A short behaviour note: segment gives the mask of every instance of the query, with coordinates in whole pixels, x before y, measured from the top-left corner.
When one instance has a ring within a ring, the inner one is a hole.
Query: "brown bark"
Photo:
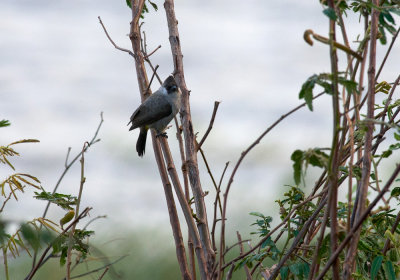
[[[154,133],[155,132],[151,132],[154,152],[159,170],[166,197],[169,215],[176,247],[176,252],[183,280],[184,279],[191,279],[187,263],[185,250],[177,212],[172,192],[171,187],[162,157],[161,151]],[[132,12],[132,19],[129,37],[130,37],[134,54],[137,78],[142,101],[146,99],[151,92],[148,88],[149,84],[147,73],[144,64],[144,58],[141,49],[141,40],[139,26],[140,15],[144,5],[144,0],[131,0]]]
[[[204,193],[201,186],[200,178],[197,159],[197,151],[195,143],[195,136],[191,116],[189,100],[190,93],[185,83],[183,64],[183,57],[181,49],[177,24],[174,8],[174,0],[166,0],[164,4],[167,18],[169,33],[169,38],[174,65],[174,74],[177,82],[182,92],[181,120],[185,142],[186,161],[186,165],[188,169],[189,179],[193,194],[196,209],[197,223],[202,244],[207,260],[208,269],[210,272],[215,260],[215,253],[211,246],[210,235],[208,225],[206,210],[204,202]]]

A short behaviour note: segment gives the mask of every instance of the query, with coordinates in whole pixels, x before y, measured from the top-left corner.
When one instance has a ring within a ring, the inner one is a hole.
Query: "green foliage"
[[[329,94],[333,94],[333,89],[332,85],[333,75],[328,73],[322,73],[320,74],[315,74],[308,78],[303,84],[301,90],[299,94],[299,99],[304,99],[310,111],[313,111],[313,103],[312,105],[313,97],[313,91],[316,84],[322,87],[323,91]],[[352,92],[357,92],[357,84],[355,81],[349,80],[344,77],[344,73],[339,73],[338,79],[338,83],[344,87],[347,91]]]
[[[145,1],[143,8],[142,13],[141,11],[141,16],[139,16],[143,19],[144,19],[144,15],[145,13],[149,13],[149,10],[146,4],[146,3]],[[153,2],[149,0],[146,1],[152,6],[155,11],[158,11],[158,6]],[[126,3],[129,8],[132,8],[131,4],[131,0],[126,0]]]
[[[241,268],[245,265],[250,268],[253,267],[253,263],[260,262],[267,258],[269,258],[276,261],[280,252],[274,242],[269,235],[272,219],[272,217],[263,215],[262,213],[256,212],[251,212],[250,215],[257,217],[256,222],[251,225],[257,225],[257,231],[250,233],[265,239],[262,244],[258,252],[247,256],[240,261],[236,264],[234,269],[235,271]],[[264,237],[269,236],[266,238]]]
[[[49,202],[57,205],[63,209],[66,210],[73,210],[72,205],[76,205],[77,203],[77,199],[75,196],[57,193],[53,193],[42,191],[41,193],[35,192],[35,196],[34,196],[36,199],[49,201]]]
[[[89,252],[88,237],[93,235],[94,231],[76,229],[75,227],[81,218],[85,217],[89,210],[88,207],[83,211],[74,225],[63,231],[62,226],[73,219],[75,212],[75,208],[80,203],[76,197],[69,194],[65,194],[46,192],[37,177],[24,173],[15,173],[0,182],[1,196],[5,197],[0,209],[0,213],[3,212],[8,201],[13,198],[17,201],[17,191],[23,193],[27,186],[42,190],[41,192],[35,192],[35,199],[45,200],[69,212],[60,220],[61,230],[58,224],[44,217],[39,217],[27,222],[13,221],[6,221],[0,218],[0,248],[3,254],[6,280],[10,279],[8,269],[7,257],[10,255],[14,258],[20,257],[21,251],[25,251],[31,258],[35,254],[35,260],[43,260],[43,263],[33,263],[33,267],[37,266],[32,273],[36,273],[37,269],[41,267],[48,258],[45,258],[48,250],[43,250],[53,248],[53,253],[52,257],[59,257],[61,264],[65,263],[67,254],[72,252],[72,250],[78,252],[80,260],[85,259]],[[34,143],[40,141],[33,139],[26,139],[14,142],[6,146],[0,146],[0,162],[15,171],[15,167],[11,164],[10,158],[21,155],[15,150],[13,145],[24,143]],[[17,226],[17,231],[13,234],[7,233],[7,228],[11,228]],[[1,126],[9,125],[8,121],[1,121]],[[73,270],[76,266],[68,269]],[[94,138],[91,142],[96,142]],[[77,266],[80,262],[76,262]]]
[[[294,180],[297,186],[299,185],[302,177],[305,173],[307,169],[309,164],[312,166],[322,168],[327,168],[329,159],[329,156],[325,153],[319,148],[310,149],[305,151],[297,150],[292,153],[291,158],[293,162]]]
[[[81,253],[79,258],[82,260],[86,259],[87,255],[89,251],[89,247],[87,243],[84,242],[84,240],[94,234],[94,231],[87,231],[83,230],[75,229],[74,233],[71,238],[67,232],[63,234],[58,236],[52,244],[53,254],[56,255],[60,253],[60,265],[64,265],[66,262],[67,255],[69,244],[75,250]]]
[[[334,9],[329,7],[329,8],[324,9],[323,12],[327,17],[334,21],[338,20],[337,19],[337,16],[335,11]]]
[[[371,279],[374,280],[377,276],[382,264],[383,258],[383,256],[382,255],[378,255],[373,259],[371,267]]]
[[[9,126],[11,125],[9,121],[8,120],[4,120],[4,119],[0,121],[0,127],[4,127]]]
[[[394,19],[393,14],[399,15],[400,13],[399,3],[395,0],[388,0],[380,1],[380,7],[375,6],[371,1],[354,0],[356,1],[347,1],[351,3],[349,4],[339,6],[344,13],[347,10],[351,10],[356,13],[360,13],[360,15],[370,14],[372,9],[375,9],[379,11],[378,28],[380,35],[379,39],[382,45],[387,43],[387,38],[386,31],[393,35],[396,31],[396,24]]]

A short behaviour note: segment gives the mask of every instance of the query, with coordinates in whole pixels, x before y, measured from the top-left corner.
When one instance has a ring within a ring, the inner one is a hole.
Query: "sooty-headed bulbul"
[[[136,149],[140,157],[142,157],[145,151],[146,141],[148,129],[154,129],[158,136],[166,136],[164,131],[169,123],[179,111],[181,106],[181,92],[179,89],[173,76],[169,76],[158,90],[151,95],[137,108],[130,118],[130,122],[127,125],[132,124],[129,130],[131,130],[140,127],[140,133],[136,145]]]

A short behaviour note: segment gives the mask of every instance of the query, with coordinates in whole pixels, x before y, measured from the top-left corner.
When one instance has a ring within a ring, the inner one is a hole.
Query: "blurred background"
[[[100,121],[100,112],[104,113],[104,123],[99,133],[100,142],[92,146],[85,157],[85,182],[82,207],[92,206],[91,217],[107,215],[106,219],[93,223],[97,245],[114,256],[129,254],[117,267],[123,279],[173,279],[178,268],[173,257],[174,248],[164,194],[149,139],[145,156],[140,159],[134,148],[139,131],[129,132],[126,125],[131,114],[140,103],[134,61],[129,55],[114,48],[105,36],[97,17],[101,17],[111,37],[119,47],[130,48],[128,33],[132,13],[123,0],[74,1],[60,0],[1,0],[0,5],[0,119],[9,119],[12,126],[0,129],[0,145],[27,138],[39,139],[40,143],[14,146],[21,156],[12,161],[18,172],[31,174],[39,178],[46,191],[51,191],[63,171],[67,149],[71,147],[70,159],[81,150],[84,142],[91,139]],[[308,29],[327,37],[328,21],[318,1],[283,0],[279,1],[176,1],[175,6],[184,60],[186,82],[191,92],[191,109],[194,126],[200,140],[207,129],[215,101],[221,102],[212,131],[203,147],[214,176],[219,179],[226,162],[230,162],[223,184],[224,188],[241,153],[274,121],[300,103],[298,96],[302,83],[312,74],[330,71],[328,46],[317,43],[312,47],[303,41],[303,32]],[[274,201],[293,184],[290,156],[295,149],[330,146],[331,124],[330,96],[323,96],[314,102],[314,113],[305,108],[285,120],[261,141],[244,160],[235,178],[229,197],[227,229],[235,239],[237,229],[248,239],[254,219],[248,212],[257,211],[274,217],[274,225],[278,220],[279,207]],[[164,80],[173,70],[163,1],[155,1],[159,8],[157,12],[149,5],[150,13],[145,15],[143,29],[146,33],[148,51],[162,46],[151,58],[153,65],[160,65],[158,72]],[[19,221],[29,220],[42,215],[46,203],[32,198],[33,191],[26,191],[18,200],[8,202],[3,219]],[[77,195],[80,179],[80,167],[78,162],[67,174],[58,191]],[[380,79],[392,82],[398,74],[399,47],[396,43]],[[215,193],[211,181],[199,154],[203,190],[210,192],[206,198],[210,216]],[[345,18],[352,46],[356,45],[353,41],[362,30],[357,18]],[[177,128],[173,127],[167,131],[177,167],[181,165],[175,134]],[[161,259],[158,271],[148,271],[143,263],[153,263]],[[64,213],[52,206],[49,217],[58,220]],[[381,62],[387,46],[379,46],[377,63]],[[4,167],[0,169],[2,179],[13,171]],[[154,92],[159,86],[156,81],[151,85]],[[340,53],[341,62],[346,58]]]

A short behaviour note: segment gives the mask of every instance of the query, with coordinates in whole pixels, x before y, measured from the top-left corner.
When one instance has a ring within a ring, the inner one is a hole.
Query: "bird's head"
[[[171,94],[174,93],[179,90],[175,80],[173,76],[171,75],[166,79],[162,85],[163,88],[165,88],[167,94]]]

